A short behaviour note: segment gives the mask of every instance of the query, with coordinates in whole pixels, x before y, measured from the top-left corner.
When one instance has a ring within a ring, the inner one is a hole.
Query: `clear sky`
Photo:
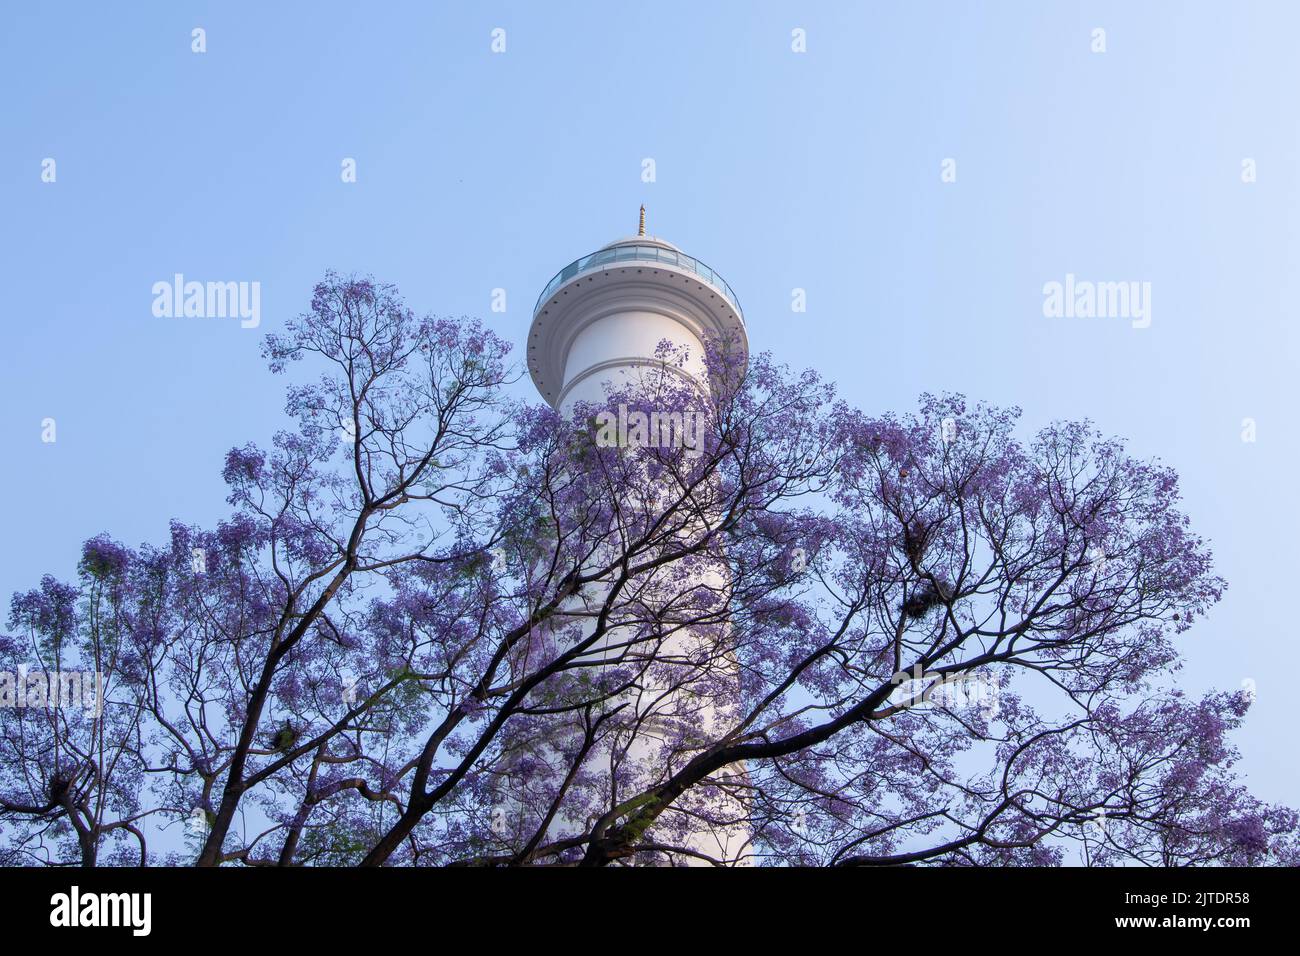
[[[612,3],[199,3],[10,5],[0,22],[0,274],[6,294],[0,405],[5,514],[0,595],[35,585],[44,571],[71,577],[82,540],[104,530],[131,544],[164,540],[168,519],[210,524],[227,513],[220,473],[224,450],[280,428],[284,379],[270,376],[258,354],[261,337],[307,306],[311,287],[328,267],[396,283],[417,312],[477,316],[521,344],[538,291],[567,262],[635,229],[638,204],[647,204],[650,229],[716,268],[740,295],[753,347],[825,373],[848,400],[870,411],[910,408],[921,391],[952,390],[1025,409],[1027,426],[1083,416],[1180,470],[1192,525],[1211,541],[1230,588],[1222,604],[1182,640],[1187,687],[1259,688],[1240,742],[1249,782],[1262,798],[1300,805],[1292,680],[1300,655],[1294,618],[1297,468],[1300,253],[1300,4],[1276,3]],[[195,280],[261,282],[261,324],[154,317],[151,286],[178,273]],[[1080,280],[1150,282],[1150,327],[1122,318],[1046,318],[1042,286],[1072,274]],[[206,30],[206,53],[191,52],[193,28]],[[793,289],[806,289],[807,312],[791,311]],[[506,312],[491,312],[493,289],[506,289]],[[343,159],[356,160],[357,182],[342,182]],[[56,442],[41,441],[44,418],[56,420]],[[792,51],[793,30],[805,30],[806,53]],[[55,159],[55,182],[42,182],[44,159]],[[1256,441],[1242,441],[1244,418],[1255,420]],[[493,29],[504,29],[505,52],[493,53]],[[956,182],[943,182],[944,160],[955,160]]]

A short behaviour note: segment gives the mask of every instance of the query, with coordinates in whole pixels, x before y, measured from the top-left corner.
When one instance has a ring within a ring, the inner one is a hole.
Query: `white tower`
[[[528,364],[533,381],[547,402],[562,412],[578,400],[598,402],[604,397],[603,384],[616,382],[634,368],[654,363],[655,348],[662,339],[688,348],[696,364],[690,370],[704,388],[702,339],[712,334],[733,343],[743,364],[749,350],[739,301],[729,285],[713,270],[664,240],[645,235],[644,205],[638,235],[611,243],[565,267],[547,284],[536,304],[528,342]]]
[[[655,352],[664,339],[690,357],[681,372],[706,394],[710,388],[703,361],[705,340],[723,340],[742,368],[748,357],[748,343],[738,297],[716,272],[670,243],[645,234],[645,208],[641,207],[639,234],[609,244],[563,268],[547,285],[536,303],[528,341],[528,364],[532,379],[547,403],[565,413],[577,402],[604,403],[607,387],[634,383],[640,370],[663,367]],[[715,829],[699,823],[681,844],[711,859],[737,863],[747,857],[748,827],[744,825]],[[634,752],[653,763],[656,744],[652,730],[634,740]],[[732,800],[716,818],[744,819],[744,807]],[[699,863],[700,859],[680,854],[673,863]],[[712,723],[721,716],[709,709],[705,723]],[[717,587],[719,575],[709,574],[708,586]]]

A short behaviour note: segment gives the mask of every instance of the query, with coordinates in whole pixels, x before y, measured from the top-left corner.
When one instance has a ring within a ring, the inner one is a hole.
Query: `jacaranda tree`
[[[844,405],[814,373],[795,374],[762,355],[738,369],[723,342],[710,344],[708,392],[675,371],[688,358],[668,350],[640,378],[566,414],[512,400],[508,345],[475,322],[416,318],[392,287],[328,274],[307,311],[265,342],[273,372],[305,371],[288,392],[289,427],[268,448],[238,447],[225,456],[231,516],[209,530],[173,522],[170,542],[131,549],[102,534],[86,542],[75,582],[47,578],[14,598],[0,652],[6,673],[94,672],[101,688],[93,707],[35,706],[11,676],[0,688],[0,862],[13,864],[484,865],[734,862],[835,865],[1296,864],[1297,814],[1256,801],[1234,777],[1230,737],[1250,703],[1240,692],[1189,698],[1174,685],[1178,638],[1222,596],[1209,551],[1178,509],[1177,475],[1074,422],[1020,436],[1017,412],[926,394],[914,413],[873,416]],[[666,421],[684,441],[646,440]],[[629,427],[610,438],[613,409]],[[698,834],[726,834],[712,850]]]

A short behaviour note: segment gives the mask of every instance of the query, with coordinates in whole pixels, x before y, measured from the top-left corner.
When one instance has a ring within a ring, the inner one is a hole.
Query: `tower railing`
[[[562,285],[581,273],[608,265],[626,262],[650,262],[673,266],[695,275],[722,293],[734,308],[743,321],[743,313],[737,296],[728,284],[716,272],[699,260],[686,254],[654,245],[628,244],[606,249],[581,257],[560,270],[541,292],[535,305],[534,314],[539,311],[544,301]]]

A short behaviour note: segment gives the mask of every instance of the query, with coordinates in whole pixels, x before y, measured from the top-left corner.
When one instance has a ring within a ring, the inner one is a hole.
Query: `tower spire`
[[[638,236],[642,236],[646,235],[645,226],[645,208],[644,204],[641,204],[640,209],[640,219],[638,232]]]

